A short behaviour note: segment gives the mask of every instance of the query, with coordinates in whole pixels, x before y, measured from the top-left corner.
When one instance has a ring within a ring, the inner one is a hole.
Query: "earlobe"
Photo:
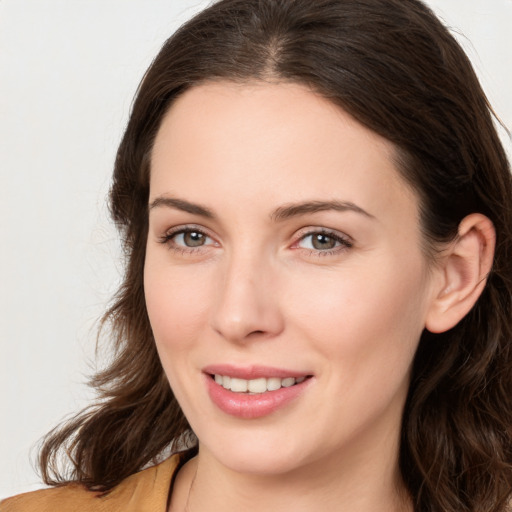
[[[471,309],[477,301],[485,286],[489,272],[491,271],[494,254],[496,236],[493,224],[488,218],[481,214],[471,214],[463,219],[460,224],[457,237],[444,252],[437,271],[440,272],[439,286],[434,292],[434,296],[427,315],[425,327],[433,333],[445,332],[455,326]]]

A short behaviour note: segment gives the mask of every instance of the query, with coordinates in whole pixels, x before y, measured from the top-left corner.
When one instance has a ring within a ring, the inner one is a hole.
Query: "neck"
[[[174,512],[221,512],[258,511],[275,512],[292,509],[296,512],[338,512],[342,510],[362,512],[381,510],[392,512],[412,512],[410,500],[403,486],[395,458],[377,458],[359,453],[345,453],[339,457],[324,457],[284,474],[263,475],[247,474],[233,471],[218,462],[207,449],[201,448],[198,456],[187,463],[178,474],[170,510]]]

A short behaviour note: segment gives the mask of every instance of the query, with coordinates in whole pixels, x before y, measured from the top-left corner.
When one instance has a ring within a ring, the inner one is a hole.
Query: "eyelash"
[[[159,242],[165,245],[167,245],[169,249],[182,254],[193,254],[201,250],[205,246],[203,245],[195,247],[188,247],[176,244],[174,239],[177,235],[189,233],[196,233],[208,238],[213,239],[204,230],[198,227],[194,226],[181,226],[176,228],[172,229],[159,238]]]
[[[292,249],[302,249],[308,252],[308,256],[319,257],[331,256],[350,249],[353,245],[352,240],[348,237],[333,231],[328,230],[324,228],[313,228],[300,235],[297,241],[292,244]],[[194,226],[181,226],[172,229],[159,238],[160,243],[168,246],[169,249],[182,254],[193,254],[203,249],[206,245],[200,245],[196,247],[188,247],[176,244],[174,240],[176,236],[188,233],[196,233],[212,240],[214,239],[201,228]],[[339,245],[331,249],[308,249],[299,247],[299,244],[308,238],[317,235],[322,235],[331,239]]]
[[[335,255],[347,250],[354,246],[350,238],[339,233],[322,228],[315,229],[310,229],[306,232],[301,234],[297,242],[293,244],[292,248],[301,248],[297,246],[309,237],[317,235],[322,235],[331,239],[340,245],[331,249],[327,249],[323,250],[319,249],[303,249],[308,251],[310,256],[319,257],[323,257]]]

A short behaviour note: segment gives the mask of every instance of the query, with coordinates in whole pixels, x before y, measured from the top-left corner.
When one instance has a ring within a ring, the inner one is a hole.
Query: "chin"
[[[224,435],[216,437],[210,431],[205,442],[199,441],[200,451],[215,459],[227,468],[235,472],[256,475],[281,475],[291,472],[306,463],[304,446],[296,440],[290,439],[290,436],[272,435],[252,428],[250,433],[241,431],[232,436]],[[288,439],[284,443],[283,439]]]
[[[232,452],[220,454],[216,454],[219,461],[226,467],[235,472],[239,473],[263,476],[280,475],[287,474],[297,469],[302,465],[300,460],[292,454],[275,453],[280,450],[274,449],[264,452],[257,450],[245,450],[241,453],[236,453]]]

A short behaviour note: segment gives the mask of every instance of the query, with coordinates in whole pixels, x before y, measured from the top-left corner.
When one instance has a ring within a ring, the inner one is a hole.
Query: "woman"
[[[105,315],[115,334],[116,358],[95,380],[101,401],[47,438],[39,459],[45,481],[58,487],[5,501],[1,510],[261,510],[324,510],[507,511],[512,489],[511,319],[512,273],[512,186],[509,166],[495,130],[486,98],[463,51],[431,12],[418,0],[221,0],[195,17],[167,41],[142,81],[117,158],[111,194],[112,213],[121,230],[127,253],[126,277],[113,308]],[[57,469],[57,455],[64,449],[72,465],[69,472]]]

